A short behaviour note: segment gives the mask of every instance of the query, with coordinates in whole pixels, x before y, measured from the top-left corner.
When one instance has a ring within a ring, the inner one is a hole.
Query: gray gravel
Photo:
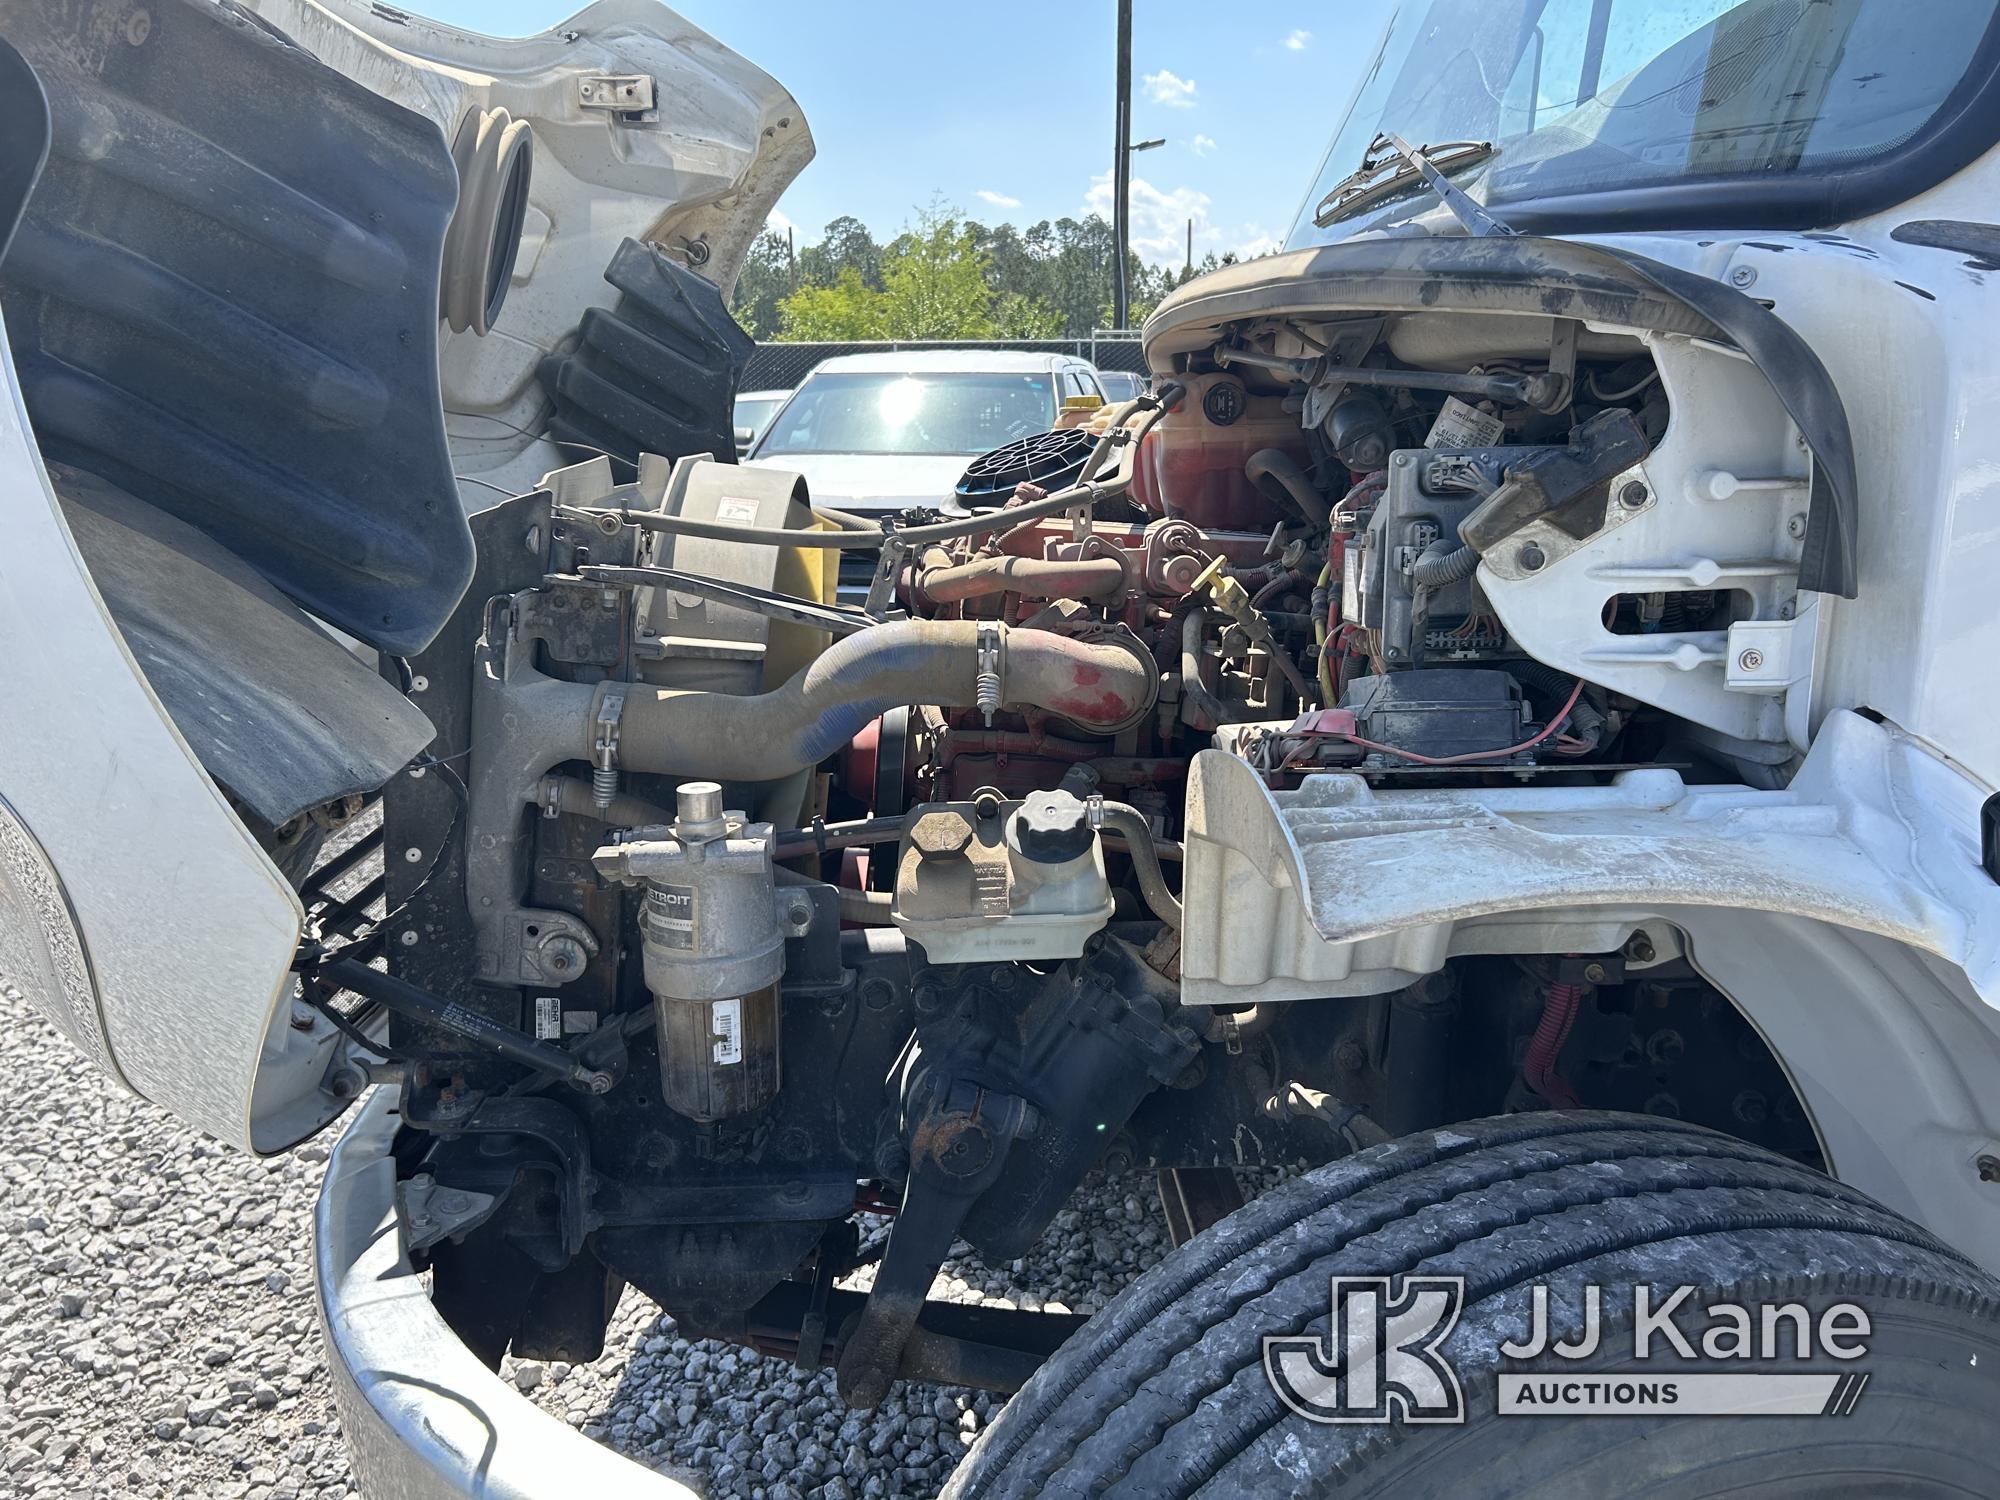
[[[1003,1405],[1001,1397],[924,1384],[900,1383],[875,1413],[853,1414],[838,1401],[831,1371],[805,1376],[794,1367],[722,1343],[678,1338],[673,1322],[637,1294],[628,1293],[615,1318],[602,1360],[583,1366],[507,1362],[504,1368],[540,1406],[630,1457],[683,1480],[705,1496],[766,1500],[935,1495],[963,1453]],[[1089,1181],[1027,1258],[992,1271],[968,1256],[948,1262],[931,1290],[936,1298],[1052,1311],[1093,1312],[1170,1247],[1149,1178]],[[842,1283],[863,1290],[871,1283],[872,1267]]]
[[[328,1141],[266,1163],[202,1139],[109,1084],[16,996],[0,995],[0,1384],[0,1494],[284,1500],[353,1493],[314,1320],[310,1278],[310,1217]],[[812,1376],[722,1343],[685,1341],[644,1297],[627,1292],[601,1360],[588,1367],[508,1362],[504,1371],[540,1405],[601,1441],[714,1497],[931,1496],[999,1407],[999,1398],[930,1386],[901,1385],[878,1412],[855,1416],[837,1402],[830,1372]],[[1026,1260],[991,1270],[966,1257],[946,1265],[934,1296],[1091,1313],[1168,1247],[1150,1180],[1135,1176],[1090,1183]]]
[[[15,995],[0,994],[0,1366],[0,1494],[260,1499],[351,1494],[313,1312],[309,1247],[310,1215],[327,1151],[323,1142],[274,1162],[261,1162],[203,1139],[110,1084]]]

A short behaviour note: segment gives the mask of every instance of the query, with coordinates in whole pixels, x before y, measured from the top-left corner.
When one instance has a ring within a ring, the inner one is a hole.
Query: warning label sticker
[[[1454,396],[1447,398],[1425,442],[1428,448],[1454,449],[1488,447],[1498,442],[1504,430],[1502,418],[1484,412]]]
[[[661,883],[652,887],[657,898],[654,904],[654,927],[661,942],[669,948],[693,949],[696,926],[696,892],[694,887]]]

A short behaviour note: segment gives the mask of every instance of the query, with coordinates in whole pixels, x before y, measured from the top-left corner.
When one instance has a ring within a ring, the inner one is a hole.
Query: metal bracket
[[[458,1238],[488,1219],[500,1203],[499,1195],[462,1189],[441,1188],[427,1171],[397,1185],[396,1193],[408,1251],[420,1251],[448,1239]]]
[[[908,544],[896,534],[892,533],[884,539],[864,607],[865,613],[873,620],[884,619],[894,599],[895,586],[908,551]]]
[[[578,79],[578,104],[585,109],[613,112],[620,116],[641,119],[657,119],[655,79],[649,75],[629,74],[588,74]]]

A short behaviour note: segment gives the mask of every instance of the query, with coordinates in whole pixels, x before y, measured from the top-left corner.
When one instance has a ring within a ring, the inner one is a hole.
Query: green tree
[[[753,243],[740,270],[730,302],[731,311],[740,325],[755,338],[768,339],[777,334],[780,326],[779,302],[791,289],[791,268],[787,243],[783,237],[767,230],[759,235]]]
[[[1114,256],[1112,227],[1099,215],[1041,221],[1025,229],[973,222],[937,199],[908,228],[884,246],[859,219],[844,215],[829,222],[819,243],[799,250],[796,287],[783,239],[766,233],[754,246],[731,304],[755,336],[829,341],[886,338],[960,339],[1081,337],[1112,322]],[[1130,321],[1138,326],[1167,294],[1197,274],[1236,262],[1235,253],[1207,254],[1199,268],[1148,264],[1135,254],[1127,256]]]
[[[883,257],[883,293],[888,337],[911,339],[976,339],[996,336],[992,309],[993,294],[986,281],[984,258],[967,227],[952,213],[935,205],[920,215],[915,229],[907,231],[889,246]]]
[[[1047,339],[1065,336],[1065,322],[1059,311],[1040,299],[1017,291],[1006,291],[995,298],[993,308],[994,336],[1012,339]]]
[[[857,269],[848,266],[831,286],[805,285],[778,301],[779,333],[784,340],[828,342],[871,340],[889,337],[884,294],[867,287]]]
[[[827,224],[818,243],[807,247],[799,255],[801,281],[828,286],[835,284],[845,270],[853,269],[865,286],[878,291],[882,289],[882,251],[865,224],[853,216],[843,215]]]

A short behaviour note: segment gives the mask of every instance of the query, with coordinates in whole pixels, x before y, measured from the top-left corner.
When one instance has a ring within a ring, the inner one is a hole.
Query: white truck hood
[[[10,305],[0,351],[0,613],[0,692],[19,731],[0,742],[0,972],[111,1075],[191,1125],[262,1154],[285,1149],[340,1115],[353,1089],[328,1087],[349,1045],[322,1020],[294,1010],[289,968],[305,916],[298,895],[252,834],[194,730],[175,721],[174,692],[148,677],[146,642],[118,624],[59,503],[30,416],[31,318]],[[542,399],[535,370],[571,336],[585,307],[615,299],[602,276],[614,248],[629,237],[656,244],[726,290],[776,198],[813,152],[798,105],[768,76],[652,0],[605,0],[539,37],[483,38],[362,0],[252,0],[234,9],[167,3],[151,20],[155,43],[192,46],[219,25],[239,66],[297,70],[298,51],[257,33],[272,30],[361,88],[430,121],[448,142],[468,110],[499,107],[530,123],[540,143],[504,319],[484,338],[440,330],[438,362],[445,413],[503,413]],[[289,460],[302,491],[317,481],[329,498],[324,527],[296,517],[263,528],[272,550],[310,580],[314,558],[376,586],[410,577],[424,550],[356,544],[335,523],[398,523],[399,513],[449,533],[463,519],[408,484],[411,451],[446,475],[462,467],[457,441],[385,447],[383,412],[435,396],[362,357],[338,368],[341,403],[315,388],[252,436],[281,446],[271,473]],[[77,85],[35,87],[37,55],[99,86],[101,56],[52,34],[63,18],[43,11],[14,38],[0,27],[0,120],[0,251],[19,222],[34,226],[37,253],[52,243],[33,195],[54,132],[67,206],[75,202]],[[285,242],[296,263],[384,269],[399,248],[424,242],[349,233],[322,214],[307,185],[279,202],[324,230]],[[324,406],[347,424],[346,455],[382,470],[364,483],[328,484],[301,442],[283,450],[289,423],[305,434]],[[440,218],[453,192],[449,160],[421,120],[397,114],[393,148],[441,185]],[[12,261],[23,310],[65,266],[59,254]],[[436,262],[384,273],[382,296],[436,295]],[[645,81],[653,109],[599,108],[606,79]],[[374,109],[301,124],[333,143]],[[200,181],[197,161],[189,189],[229,217],[229,183]],[[95,458],[117,466],[119,422],[97,422]],[[243,242],[289,233],[290,221],[270,213]],[[448,605],[462,587],[436,567],[426,584]],[[392,623],[414,641],[436,631],[422,613]],[[426,352],[430,335],[405,328],[402,345]],[[264,345],[289,355],[305,345],[273,335]],[[238,157],[222,149],[200,159],[227,169]],[[138,489],[145,458],[117,480]]]

